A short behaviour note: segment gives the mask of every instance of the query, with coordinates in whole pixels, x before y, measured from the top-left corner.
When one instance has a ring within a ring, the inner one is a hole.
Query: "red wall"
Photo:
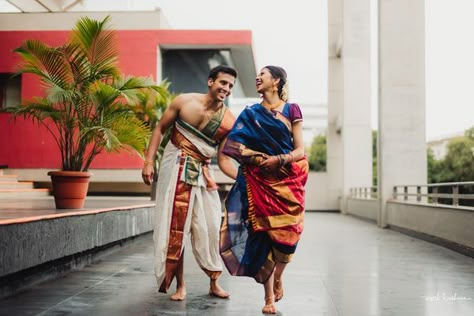
[[[165,30],[155,30],[131,31],[117,31],[118,35],[121,71],[126,75],[143,76],[151,76],[155,78],[157,70],[157,54],[159,44],[192,46],[201,44],[220,45],[236,44],[251,45],[251,36],[249,31]],[[0,166],[5,164],[12,168],[60,168],[60,155],[52,137],[46,129],[38,126],[27,120],[17,119],[15,123],[11,122],[9,114],[0,113]],[[10,73],[15,71],[19,58],[12,50],[18,47],[25,39],[39,39],[53,46],[59,45],[67,39],[69,31],[0,31],[0,73]],[[134,153],[125,152],[120,154],[101,154],[93,161],[92,168],[118,169],[127,168],[141,168],[143,161]],[[42,88],[38,80],[31,75],[23,75],[22,80],[22,100],[28,99],[33,96],[42,94]]]

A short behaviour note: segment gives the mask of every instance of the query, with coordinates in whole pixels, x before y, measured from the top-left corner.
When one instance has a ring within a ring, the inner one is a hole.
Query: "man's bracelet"
[[[144,166],[149,165],[147,164],[151,165],[154,165],[154,161],[152,160],[144,160]]]

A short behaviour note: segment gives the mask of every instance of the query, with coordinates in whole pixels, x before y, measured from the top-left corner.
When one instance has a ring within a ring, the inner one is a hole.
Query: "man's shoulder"
[[[174,99],[180,102],[199,101],[203,99],[204,94],[198,93],[184,93],[179,95]]]

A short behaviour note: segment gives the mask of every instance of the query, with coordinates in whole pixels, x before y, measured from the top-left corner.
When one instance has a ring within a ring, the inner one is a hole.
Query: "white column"
[[[344,0],[344,35],[343,48],[344,78],[344,110],[342,130],[343,141],[344,175],[343,192],[346,199],[352,187],[370,187],[372,183],[372,147],[371,124],[371,40],[371,13],[370,6],[371,0]],[[343,212],[347,211],[343,204]]]
[[[344,102],[344,80],[342,54],[343,44],[343,0],[330,0],[328,3],[328,120],[327,143],[327,148],[328,200],[333,201],[337,201],[336,206],[341,209],[343,190],[343,149],[343,144],[341,135],[342,129],[343,110]]]
[[[371,116],[370,37],[370,0],[335,0],[329,2],[329,60],[328,131],[328,165],[329,183],[331,191],[337,194],[340,201],[340,208],[342,212],[346,213],[345,201],[351,187],[371,187],[372,171]]]
[[[425,184],[427,180],[426,147],[425,142],[425,24],[424,0],[379,0],[379,114],[378,169],[380,208],[378,223],[381,227],[386,227],[386,202],[391,198],[394,185],[411,184]]]

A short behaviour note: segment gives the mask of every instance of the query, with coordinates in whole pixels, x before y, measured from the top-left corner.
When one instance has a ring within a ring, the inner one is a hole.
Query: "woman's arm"
[[[297,161],[303,158],[305,153],[304,152],[304,143],[303,136],[302,121],[299,121],[292,124],[293,140],[294,149],[290,153],[292,157],[292,161]]]
[[[260,164],[260,168],[267,170],[274,170],[283,165],[289,163],[300,160],[304,157],[304,146],[302,126],[302,121],[299,121],[292,124],[293,139],[293,143],[294,149],[290,153],[281,155],[273,156],[268,157],[267,159]]]

